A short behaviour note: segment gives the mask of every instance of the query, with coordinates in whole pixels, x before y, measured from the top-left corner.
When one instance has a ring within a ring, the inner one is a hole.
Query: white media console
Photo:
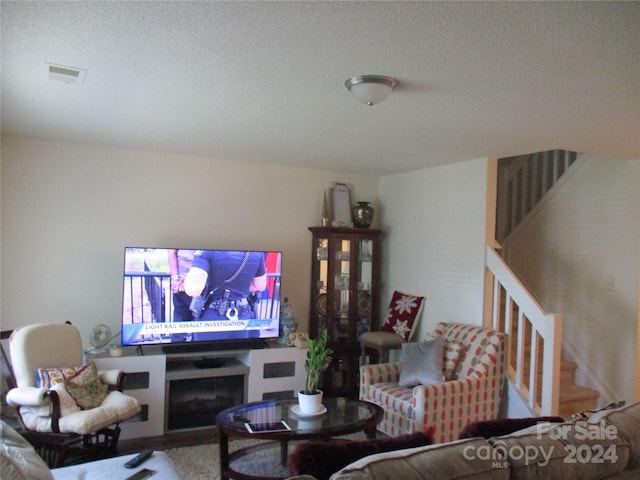
[[[162,435],[167,432],[215,425],[215,417],[218,412],[233,405],[260,400],[294,398],[295,392],[303,386],[306,349],[300,349],[269,342],[267,348],[261,349],[218,350],[211,352],[165,353],[158,347],[143,347],[141,356],[135,349],[124,349],[122,357],[112,357],[107,354],[91,356],[87,354],[87,360],[94,360],[99,369],[121,369],[127,373],[125,392],[137,398],[143,407],[141,414],[137,417],[121,424],[121,439]]]

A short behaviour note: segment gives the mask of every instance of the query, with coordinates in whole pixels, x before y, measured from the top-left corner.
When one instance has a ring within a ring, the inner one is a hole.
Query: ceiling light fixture
[[[377,75],[360,75],[349,78],[345,82],[346,88],[361,102],[371,106],[379,103],[385,100],[392,92],[398,82],[395,78],[387,76]]]

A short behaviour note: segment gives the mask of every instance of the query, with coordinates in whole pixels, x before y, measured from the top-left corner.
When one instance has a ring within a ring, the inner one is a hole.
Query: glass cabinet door
[[[349,322],[351,301],[351,263],[352,245],[349,239],[337,237],[334,242],[336,246],[334,257],[334,266],[333,270],[334,274],[333,314],[334,322],[333,337],[334,341],[345,342],[349,340]]]
[[[356,334],[358,341],[361,334],[372,329],[371,321],[372,307],[372,295],[373,271],[373,258],[372,254],[373,248],[373,239],[365,239],[358,242],[358,257],[357,292],[356,305],[357,317]]]
[[[311,314],[317,322],[310,322],[312,327],[315,323],[316,327],[309,332],[314,337],[319,335],[327,326],[326,320],[328,295],[327,294],[328,289],[329,247],[329,240],[325,237],[320,237],[315,239],[316,249],[316,257],[313,268],[314,274],[312,280],[312,301],[315,304],[312,305]]]

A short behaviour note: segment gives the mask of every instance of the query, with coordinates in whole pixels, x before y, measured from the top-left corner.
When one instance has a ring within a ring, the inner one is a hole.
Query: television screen
[[[211,342],[273,338],[278,337],[281,296],[281,276],[282,252],[272,251],[207,250],[127,247],[124,254],[124,268],[122,314],[122,346],[161,344],[166,346],[181,345],[188,347],[191,343],[194,347],[203,342]]]

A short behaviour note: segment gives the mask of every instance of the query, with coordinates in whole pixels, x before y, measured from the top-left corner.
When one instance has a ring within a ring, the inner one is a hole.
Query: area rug
[[[165,451],[175,465],[181,476],[186,480],[220,480],[219,446],[217,443],[171,449]],[[279,447],[278,443],[272,443],[270,448],[252,450],[250,455],[238,459],[237,463],[233,463],[233,467],[241,472],[256,475],[263,475],[269,477],[284,477],[288,476],[287,466],[282,465],[273,459],[279,459]],[[260,443],[264,443],[257,440],[248,439],[230,441],[229,451],[232,452],[242,448]],[[356,439],[364,439],[364,434],[359,434],[346,435],[345,438]],[[288,448],[290,453],[295,446],[295,442],[291,442]]]
[[[181,475],[186,480],[220,480],[219,444],[206,444],[190,447],[184,447],[166,450],[165,452],[173,462]],[[261,450],[254,451],[249,458],[245,457],[241,459],[242,465],[240,471],[248,473],[261,473],[268,476],[288,476],[286,466],[282,467],[274,460],[279,453],[273,449]],[[261,442],[250,440],[238,440],[230,442],[230,452]],[[265,467],[269,471],[263,471]]]

